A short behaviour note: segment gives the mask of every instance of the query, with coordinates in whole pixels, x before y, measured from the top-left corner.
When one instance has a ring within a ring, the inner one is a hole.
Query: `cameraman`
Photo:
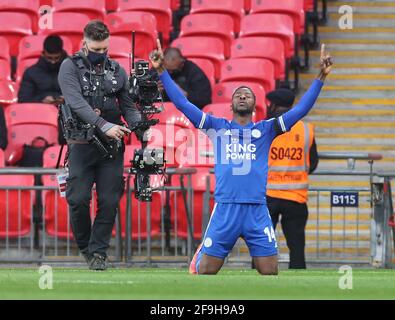
[[[110,40],[109,30],[103,22],[95,20],[88,23],[84,29],[83,48],[74,55],[63,62],[60,69],[59,82],[66,103],[78,120],[85,124],[90,124],[103,132],[110,142],[117,146],[116,156],[112,159],[103,157],[97,146],[84,139],[68,140],[68,158],[69,176],[67,180],[67,187],[66,196],[69,206],[72,229],[79,248],[91,270],[105,270],[107,266],[106,259],[118,205],[124,189],[124,181],[123,174],[124,166],[123,155],[124,151],[123,136],[132,132],[122,125],[121,116],[127,121],[129,127],[133,127],[142,118],[129,95],[129,88],[128,77],[124,69],[115,61],[107,57]],[[94,182],[96,185],[98,209],[93,225],[90,218],[90,208],[91,192]]]

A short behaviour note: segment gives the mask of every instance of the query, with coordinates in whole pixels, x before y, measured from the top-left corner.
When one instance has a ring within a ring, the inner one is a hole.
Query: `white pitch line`
[[[54,280],[54,283],[57,284],[61,283],[68,284],[97,284],[112,285],[116,284],[123,285],[131,285],[136,283],[132,281],[110,281],[88,280]]]

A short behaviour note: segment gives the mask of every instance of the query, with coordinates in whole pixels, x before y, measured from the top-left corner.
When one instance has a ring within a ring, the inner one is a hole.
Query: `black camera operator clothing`
[[[170,73],[171,77],[182,89],[188,93],[187,97],[190,102],[196,106],[201,109],[205,106],[211,103],[211,97],[212,93],[211,86],[209,80],[202,70],[194,63],[186,59],[184,65],[181,71],[174,71]],[[165,92],[164,93],[164,101],[170,101]]]
[[[18,95],[18,103],[41,103],[44,98],[48,96],[59,97],[61,94],[61,90],[58,81],[58,76],[60,64],[58,65],[54,65],[47,61],[44,57],[40,57],[37,63],[26,69],[23,75]],[[64,51],[64,59],[68,56]]]
[[[70,207],[70,218],[73,232],[79,248],[84,253],[98,253],[103,256],[105,256],[110,243],[111,235],[115,220],[118,205],[124,189],[123,166],[123,151],[119,150],[119,155],[113,160],[102,159],[96,147],[91,144],[71,144],[69,147],[69,177],[67,181],[67,188],[66,195],[68,203]],[[92,194],[92,188],[94,183],[96,184],[97,204],[97,214],[91,227],[90,208],[90,202]]]
[[[59,74],[59,82],[66,104],[69,104],[73,112],[84,122],[90,124],[95,125],[104,131],[111,128],[111,124],[120,124],[121,114],[131,128],[141,118],[140,114],[134,106],[134,102],[129,95],[129,88],[128,77],[125,71],[118,63],[108,58],[105,63],[105,68],[103,72],[97,71],[98,68],[94,68],[84,54],[80,51],[70,59],[67,59],[62,63]],[[103,84],[99,88],[95,80],[99,80]],[[93,89],[98,95],[90,95]],[[93,109],[99,109],[101,113],[100,115]],[[97,98],[101,96],[101,101]]]
[[[69,176],[67,180],[66,197],[69,204],[72,227],[78,246],[82,253],[97,254],[105,256],[108,248],[120,198],[124,187],[123,170],[123,162],[124,144],[118,151],[114,159],[105,158],[96,146],[84,140],[79,141],[69,140],[69,156],[68,160]],[[103,66],[92,66],[82,51],[63,62],[59,74],[59,83],[66,102],[77,119],[83,123],[96,126],[104,132],[117,124],[122,124],[121,115],[127,122],[130,128],[132,127],[142,118],[129,95],[129,84],[126,72],[118,63],[110,59],[106,59]],[[95,182],[98,202],[97,203],[97,215],[92,227],[90,217],[90,203],[92,187]]]

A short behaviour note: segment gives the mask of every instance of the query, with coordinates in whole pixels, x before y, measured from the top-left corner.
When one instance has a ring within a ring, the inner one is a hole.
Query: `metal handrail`
[[[26,167],[6,167],[4,168],[0,168],[0,175],[33,175],[37,174],[42,175],[53,175],[59,173],[59,169],[49,168]],[[183,175],[194,174],[198,171],[194,168],[187,168],[166,168],[165,173],[169,175]],[[129,168],[125,168],[124,172],[129,174]]]
[[[319,159],[334,160],[342,160],[342,159],[346,160],[350,159],[359,160],[369,160],[373,161],[382,160],[383,156],[381,154],[373,153],[363,153],[357,152],[353,153],[339,152],[319,152],[318,155]],[[203,156],[210,157],[214,157],[214,152],[212,151],[200,151],[200,155]]]
[[[319,159],[332,160],[342,160],[342,159],[346,160],[350,159],[359,160],[369,160],[373,161],[382,160],[383,156],[381,154],[373,153],[361,153],[357,152],[353,153],[341,152],[319,152],[318,155]]]

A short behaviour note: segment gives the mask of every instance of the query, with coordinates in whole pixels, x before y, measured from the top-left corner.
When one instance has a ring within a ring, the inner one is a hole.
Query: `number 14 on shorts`
[[[275,242],[275,246],[277,249],[277,243],[274,230],[273,227],[265,227],[264,232],[268,237],[270,244],[273,240]]]

